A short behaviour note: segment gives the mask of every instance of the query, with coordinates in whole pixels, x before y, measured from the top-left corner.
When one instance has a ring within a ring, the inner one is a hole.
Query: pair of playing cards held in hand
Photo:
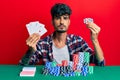
[[[47,29],[46,29],[44,24],[40,23],[38,22],[40,21],[34,21],[36,22],[31,22],[28,24],[26,24],[26,25],[29,35],[32,35],[34,33],[38,33],[40,36],[44,35],[47,31]]]

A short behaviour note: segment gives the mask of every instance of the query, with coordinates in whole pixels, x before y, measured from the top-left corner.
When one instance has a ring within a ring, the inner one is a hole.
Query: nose
[[[63,24],[64,23],[64,19],[62,18],[60,18],[60,24]]]

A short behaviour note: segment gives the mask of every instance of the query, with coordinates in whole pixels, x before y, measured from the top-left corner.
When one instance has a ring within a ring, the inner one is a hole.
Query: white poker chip
[[[88,22],[94,22],[92,18],[86,18],[84,19],[83,20],[84,24],[88,24]]]

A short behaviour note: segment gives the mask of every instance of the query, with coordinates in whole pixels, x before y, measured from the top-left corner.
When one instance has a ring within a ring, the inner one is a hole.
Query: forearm
[[[29,65],[30,63],[31,56],[33,55],[35,51],[31,48],[29,48],[25,55],[23,57],[20,61],[20,65]]]
[[[99,43],[98,39],[94,40],[92,40],[94,46],[95,54],[99,62],[103,61],[104,59],[103,51],[102,50]]]

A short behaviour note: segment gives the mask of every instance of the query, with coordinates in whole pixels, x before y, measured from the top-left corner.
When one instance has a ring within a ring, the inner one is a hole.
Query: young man
[[[26,42],[29,47],[29,49],[25,55],[20,61],[20,64],[23,65],[33,65],[39,62],[40,58],[42,58],[44,62],[49,61],[56,61],[60,65],[62,60],[67,60],[68,62],[72,60],[72,55],[77,53],[80,52],[89,52],[90,54],[90,63],[94,63],[99,66],[103,66],[104,64],[104,59],[103,52],[99,44],[98,37],[98,35],[100,31],[100,27],[95,24],[96,23],[91,22],[86,25],[91,32],[91,40],[94,46],[94,52],[83,39],[82,37],[71,34],[67,34],[68,29],[70,24],[70,19],[71,11],[70,7],[65,4],[59,3],[53,6],[51,10],[52,20],[53,25],[55,30],[52,34],[48,36],[43,39],[40,39],[40,35],[39,35],[36,33],[35,33],[28,37],[28,40],[27,38]]]

